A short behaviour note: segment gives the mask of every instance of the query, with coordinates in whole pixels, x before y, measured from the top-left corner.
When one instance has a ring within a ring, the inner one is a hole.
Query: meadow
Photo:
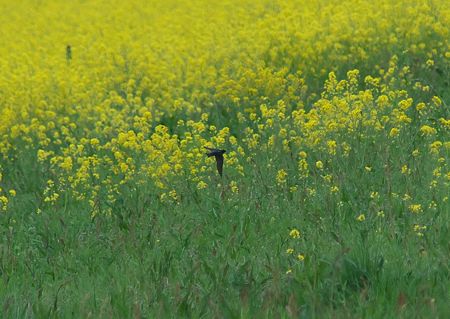
[[[0,318],[450,318],[450,191],[450,2],[443,0],[411,1],[395,0],[263,0],[181,1],[172,0],[0,1]],[[222,178],[217,171],[214,157],[207,158],[205,146],[226,149]]]

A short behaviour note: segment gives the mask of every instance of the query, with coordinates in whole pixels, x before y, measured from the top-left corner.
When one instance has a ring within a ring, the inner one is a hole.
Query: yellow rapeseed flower
[[[391,137],[395,137],[399,135],[400,131],[398,128],[392,128],[390,131],[389,136]]]
[[[290,236],[291,237],[295,239],[300,237],[300,233],[299,230],[298,230],[294,228],[294,229],[291,230],[289,234]]]
[[[200,181],[199,183],[198,181],[197,188],[197,189],[201,190],[206,188],[207,186],[207,185],[204,181]]]
[[[7,197],[5,196],[0,196],[0,206],[3,211],[6,211],[7,209],[8,203],[9,201]]]
[[[418,214],[416,213],[421,213],[423,211],[422,206],[421,204],[412,204],[408,206],[410,212],[413,213]]]
[[[420,131],[422,134],[423,135],[435,135],[437,133],[436,129],[432,127],[427,125],[423,125],[420,129]]]
[[[411,170],[407,167],[409,166],[405,164],[405,165],[402,166],[401,170],[402,174],[406,175],[409,174],[410,174]]]
[[[320,161],[318,161],[315,163],[316,167],[316,168],[321,169],[323,169],[324,166],[322,161],[318,160]]]
[[[284,169],[280,169],[277,173],[276,179],[279,186],[286,183],[286,178],[288,174],[287,173]]]

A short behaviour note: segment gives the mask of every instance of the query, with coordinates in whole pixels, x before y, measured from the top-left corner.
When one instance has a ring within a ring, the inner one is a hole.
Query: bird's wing
[[[216,150],[212,148],[207,147],[203,147],[209,151],[209,152],[205,154],[209,157],[216,155],[215,154],[215,152]]]
[[[221,155],[217,155],[215,156],[216,160],[217,168],[218,171],[220,176],[222,177],[223,168],[224,158],[222,154]]]

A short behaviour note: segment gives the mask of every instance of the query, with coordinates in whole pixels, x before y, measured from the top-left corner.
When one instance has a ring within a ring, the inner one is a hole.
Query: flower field
[[[0,261],[0,303],[2,318],[353,318],[445,318],[450,316],[449,228],[450,224],[450,5],[449,1],[335,0],[116,1],[25,0],[20,2],[0,1]],[[223,177],[217,173],[215,156],[207,157],[205,147],[225,149]]]

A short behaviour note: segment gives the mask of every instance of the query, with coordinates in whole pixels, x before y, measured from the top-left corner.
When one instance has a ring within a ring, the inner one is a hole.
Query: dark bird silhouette
[[[223,154],[226,153],[226,150],[217,149],[206,147],[205,147],[209,152],[205,154],[209,157],[214,156],[215,156],[217,167],[218,172],[221,177],[222,177],[223,167],[224,162],[224,158]]]
[[[70,45],[67,45],[66,48],[66,61],[69,63],[71,61],[72,57],[72,50]]]

